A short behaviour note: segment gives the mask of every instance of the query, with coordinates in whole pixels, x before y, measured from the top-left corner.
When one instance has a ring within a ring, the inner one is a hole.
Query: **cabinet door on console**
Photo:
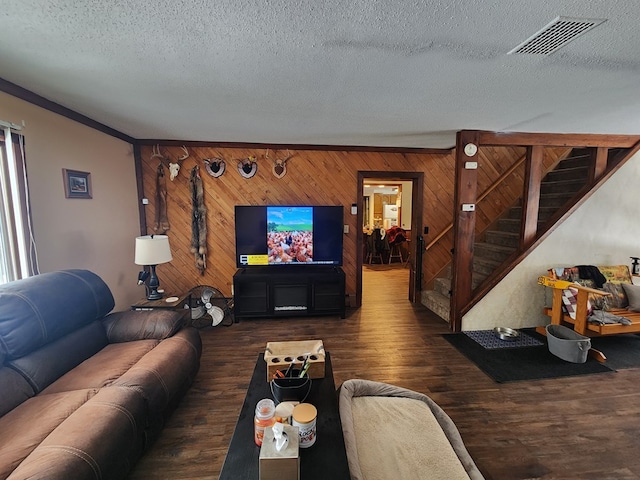
[[[265,280],[259,280],[251,278],[246,281],[238,280],[234,281],[235,312],[236,316],[241,317],[245,315],[252,315],[260,314],[265,315],[269,312],[268,291],[268,282]]]
[[[313,309],[315,312],[330,311],[335,312],[340,310],[341,302],[344,302],[344,287],[339,283],[334,280],[328,280],[324,281],[316,280],[313,284]]]

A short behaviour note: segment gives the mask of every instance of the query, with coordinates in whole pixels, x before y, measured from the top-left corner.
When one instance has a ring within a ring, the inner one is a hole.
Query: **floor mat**
[[[630,368],[636,368],[640,367],[640,336],[635,334],[621,334],[608,336],[591,338],[591,347],[602,352],[607,357],[606,365],[616,370]]]
[[[611,368],[590,358],[584,363],[579,364],[564,361],[549,352],[547,345],[530,347],[514,348],[487,349],[465,334],[460,333],[456,334],[443,334],[445,339],[486,374],[498,383],[503,383],[515,381],[533,380],[602,373],[611,373],[616,371]]]
[[[536,346],[541,346],[546,344],[544,342],[522,331],[518,331],[520,335],[515,339],[511,340],[503,340],[497,337],[492,330],[477,330],[473,331],[465,331],[463,333],[474,340],[486,349],[514,348]]]

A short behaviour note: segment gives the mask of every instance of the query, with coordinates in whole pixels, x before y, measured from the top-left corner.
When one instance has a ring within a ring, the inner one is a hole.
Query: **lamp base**
[[[158,300],[163,298],[163,293],[158,292],[157,289],[151,289],[147,297],[147,300]]]
[[[160,286],[159,280],[156,274],[156,265],[150,265],[150,275],[148,289],[148,293],[147,300],[158,300],[163,297],[163,293],[158,291],[159,284]]]

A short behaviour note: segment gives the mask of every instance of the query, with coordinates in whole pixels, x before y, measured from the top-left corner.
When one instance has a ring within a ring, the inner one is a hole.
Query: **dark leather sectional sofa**
[[[199,368],[202,346],[198,330],[183,326],[183,313],[169,310],[111,312],[114,306],[114,299],[107,285],[95,274],[86,270],[65,270],[40,275],[0,286],[0,479],[107,479],[124,478],[135,462],[160,432],[166,418],[192,383]]]

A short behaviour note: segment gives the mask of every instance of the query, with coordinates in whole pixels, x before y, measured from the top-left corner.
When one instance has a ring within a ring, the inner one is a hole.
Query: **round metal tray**
[[[497,327],[493,329],[495,336],[502,340],[509,341],[513,341],[517,339],[520,335],[518,331],[507,327]]]

